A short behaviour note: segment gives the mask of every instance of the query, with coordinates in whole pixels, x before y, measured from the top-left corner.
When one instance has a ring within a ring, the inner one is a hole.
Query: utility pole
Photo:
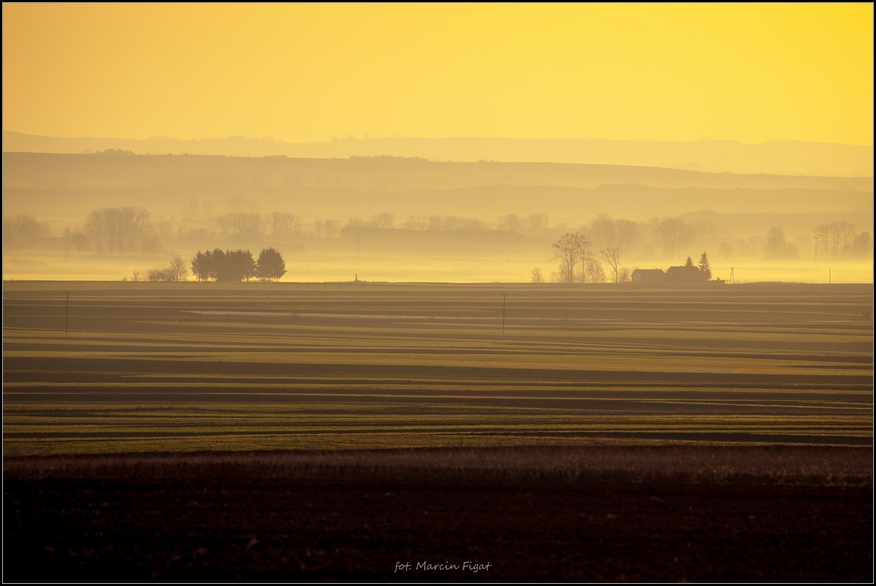
[[[65,334],[69,333],[68,332],[68,326],[69,304],[69,292],[65,292],[66,299],[65,314]]]

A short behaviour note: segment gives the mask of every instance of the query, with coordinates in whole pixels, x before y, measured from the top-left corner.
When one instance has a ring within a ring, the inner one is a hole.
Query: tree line
[[[208,250],[204,252],[199,251],[191,261],[191,271],[198,281],[206,281],[211,279],[217,281],[239,281],[257,278],[264,280],[279,280],[286,272],[285,263],[280,252],[273,248],[265,248],[260,253],[258,259],[254,259],[252,253],[248,250],[222,250],[217,248],[212,251]]]
[[[432,232],[495,231],[520,234],[532,238],[554,238],[564,233],[580,233],[595,251],[622,249],[627,255],[655,257],[660,253],[667,259],[678,258],[682,250],[691,246],[716,247],[721,258],[761,256],[770,259],[794,259],[803,256],[828,259],[856,259],[872,257],[873,243],[871,232],[861,231],[851,222],[837,221],[818,225],[791,241],[781,226],[773,226],[767,234],[743,239],[730,239],[715,222],[687,222],[678,217],[655,218],[641,222],[601,214],[571,231],[565,223],[551,224],[546,214],[506,214],[491,222],[451,215],[423,215],[400,221],[390,212],[377,213],[368,220],[352,217],[345,225],[336,220],[324,219],[305,223],[303,218],[290,212],[272,212],[266,215],[236,211],[216,216],[211,202],[192,199],[184,208],[184,220],[166,219],[154,220],[146,209],[137,207],[114,207],[91,210],[81,226],[63,230],[64,248],[80,253],[89,251],[106,254],[158,252],[162,250],[165,239],[195,241],[234,246],[261,244],[262,237],[270,237],[292,246],[300,239],[332,240],[340,237],[352,240],[361,232]],[[3,219],[3,246],[12,249],[47,245],[53,235],[48,223],[29,215],[19,214]],[[255,202],[230,200],[237,210],[244,210]],[[598,267],[591,262],[590,273],[598,279]],[[571,278],[565,269],[559,280]]]
[[[224,250],[217,248],[203,252],[199,251],[191,261],[191,271],[198,281],[247,281],[253,278],[264,280],[279,280],[286,272],[285,263],[280,252],[272,248],[266,248],[261,251],[257,261],[249,250]],[[134,270],[131,281],[162,281],[167,282],[186,281],[188,274],[188,269],[180,256],[176,255],[168,267],[151,269],[144,275]]]

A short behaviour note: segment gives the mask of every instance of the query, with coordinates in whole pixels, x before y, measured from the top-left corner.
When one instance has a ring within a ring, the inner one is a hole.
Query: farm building
[[[647,283],[659,283],[664,282],[666,275],[662,269],[637,269],[632,272],[631,278],[632,282]]]
[[[671,266],[666,273],[666,281],[674,283],[694,283],[703,282],[708,280],[706,274],[701,271],[695,266]]]

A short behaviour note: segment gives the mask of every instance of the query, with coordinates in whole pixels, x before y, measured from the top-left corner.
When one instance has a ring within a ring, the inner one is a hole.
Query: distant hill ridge
[[[325,142],[293,143],[266,138],[233,137],[185,140],[165,137],[153,137],[146,139],[85,138],[47,137],[3,130],[3,152],[58,153],[79,153],[104,151],[110,149],[128,150],[136,154],[217,155],[240,157],[284,156],[298,158],[344,158],[362,156],[422,157],[431,161],[449,161],[544,162],[652,167],[722,173],[763,174],[841,177],[873,177],[873,146],[826,143],[781,141],[752,144],[720,140],[703,140],[692,142],[638,141],[593,139],[429,138],[343,138]]]
[[[170,186],[227,189],[297,189],[303,187],[389,193],[495,187],[533,187],[546,186],[590,189],[613,185],[612,191],[639,190],[645,188],[678,189],[687,188],[714,189],[825,190],[847,192],[873,192],[873,177],[828,177],[757,174],[714,173],[640,166],[556,163],[436,162],[423,159],[388,157],[356,157],[341,159],[188,155],[136,155],[120,153],[75,154],[25,153],[5,152],[3,156],[3,188],[100,189],[165,187]]]

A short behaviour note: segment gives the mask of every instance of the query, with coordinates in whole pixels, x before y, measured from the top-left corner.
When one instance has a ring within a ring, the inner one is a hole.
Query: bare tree
[[[327,239],[331,239],[337,234],[339,227],[339,221],[330,219],[324,221],[323,226],[325,233]]]
[[[834,255],[838,254],[840,240],[842,243],[842,248],[844,250],[850,237],[856,232],[856,225],[845,221],[833,222],[834,233],[835,231],[834,251]]]
[[[589,258],[586,262],[583,277],[585,283],[589,277],[591,283],[604,282],[605,280],[605,274],[601,264],[596,258]]]
[[[300,233],[302,222],[300,218],[294,214],[289,212],[275,212],[271,213],[270,221],[271,225],[271,235],[282,237],[296,236]]]
[[[610,248],[604,249],[601,252],[603,257],[613,270],[615,277],[613,282],[618,283],[619,265],[622,251],[620,247],[614,247]]]
[[[228,236],[232,235],[250,237],[254,237],[263,233],[264,227],[262,217],[257,213],[232,212],[219,217],[216,221],[224,235]]]
[[[161,269],[151,269],[147,271],[146,280],[151,281],[161,281],[172,282],[185,281],[188,274],[188,269],[178,253],[172,260],[168,267]],[[138,274],[135,270],[133,280],[138,280]]]
[[[169,271],[173,281],[186,281],[188,274],[188,269],[185,263],[181,258],[179,254],[176,254],[170,264]]]
[[[105,208],[92,211],[86,219],[83,230],[93,248],[99,252],[124,252],[155,251],[160,248],[158,234],[147,210],[141,208],[121,207],[119,208]]]
[[[532,283],[544,283],[544,277],[542,271],[540,267],[536,267],[532,269],[531,278]]]
[[[616,219],[615,224],[617,238],[616,242],[617,246],[625,250],[629,250],[637,245],[639,240],[639,224],[633,221],[624,219]]]
[[[767,234],[767,241],[764,250],[768,258],[793,258],[798,256],[797,248],[792,244],[787,242],[784,230],[781,226],[775,226],[770,228]]]
[[[601,214],[589,222],[588,229],[591,241],[596,248],[606,248],[616,246],[617,238],[617,231],[614,220],[608,214]]]
[[[549,218],[546,214],[540,213],[533,213],[528,216],[526,223],[529,231],[535,233],[541,233],[547,231],[549,227]]]
[[[832,232],[830,224],[821,224],[815,228],[814,235],[816,242],[816,255],[819,248],[823,253],[825,258],[827,257],[830,250]]]
[[[583,262],[587,253],[588,242],[580,232],[566,233],[562,237],[552,244],[554,250],[553,259],[559,261],[560,266],[559,269],[560,280],[564,282],[570,283],[574,282],[574,278],[575,268],[579,262]]]
[[[391,229],[396,221],[393,213],[383,212],[373,216],[370,221],[371,227],[378,229]]]
[[[495,223],[497,229],[505,231],[521,232],[526,222],[516,214],[512,213],[498,218]]]
[[[66,229],[64,234],[73,248],[80,254],[85,249],[87,249],[88,243],[88,238],[81,231],[72,232],[68,229]]]
[[[865,258],[869,256],[872,251],[872,240],[869,232],[863,231],[854,238],[854,239],[848,251],[852,256]]]
[[[692,236],[692,231],[691,227],[679,218],[665,218],[658,221],[654,228],[655,235],[663,248],[665,257],[676,259],[681,249],[689,243]]]

